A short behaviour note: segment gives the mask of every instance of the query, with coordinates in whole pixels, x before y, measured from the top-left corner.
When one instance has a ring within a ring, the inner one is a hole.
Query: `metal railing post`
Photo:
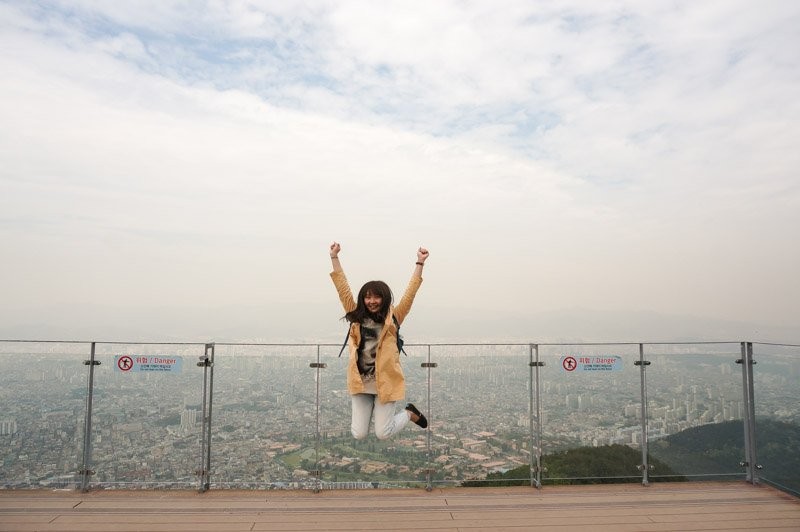
[[[426,451],[427,455],[426,459],[427,463],[426,470],[426,491],[432,491],[432,475],[433,469],[431,463],[432,450],[431,433],[431,388],[432,376],[431,369],[439,365],[431,362],[431,346],[427,345],[427,362],[421,364],[421,367],[427,368],[427,411],[428,427],[425,429],[426,433]]]
[[[320,370],[326,368],[326,364],[320,362],[320,345],[317,343],[317,349],[316,362],[309,364],[311,368],[315,369],[315,415],[316,419],[315,440],[315,469],[309,473],[316,478],[314,492],[318,494],[321,490],[321,471],[319,459],[320,441],[321,437],[320,422],[320,379],[321,377]]]
[[[740,465],[745,468],[746,476],[746,481],[752,484],[758,484],[759,480],[757,471],[761,468],[757,461],[756,444],[754,387],[753,368],[755,364],[753,357],[753,347],[752,342],[741,342],[741,349],[742,358],[736,361],[742,365],[744,414],[743,422],[744,434],[744,448],[745,456]]]
[[[531,344],[529,347],[529,423],[530,455],[530,481],[532,487],[541,488],[541,414],[540,391],[540,383],[539,368],[545,364],[539,361],[539,348],[538,344]]]
[[[82,463],[79,472],[81,479],[81,492],[88,492],[89,477],[95,473],[90,469],[91,465],[92,445],[91,446],[92,426],[93,390],[94,368],[101,363],[95,360],[96,346],[96,342],[91,342],[90,360],[84,361],[84,365],[90,366],[87,381],[87,392],[83,441],[83,448]]]
[[[534,364],[533,345],[529,345],[529,370],[528,381],[529,395],[528,399],[529,413],[529,467],[530,485],[535,487],[535,477],[536,469],[534,449],[534,411],[535,407],[534,400]]]
[[[204,368],[203,381],[202,416],[201,447],[201,466],[197,473],[199,477],[199,492],[204,492],[208,490],[210,486],[211,446],[211,428],[213,397],[213,375],[215,343],[205,344],[205,352],[196,366]]]
[[[641,406],[641,427],[642,463],[640,466],[642,473],[642,486],[649,486],[649,471],[650,469],[648,457],[648,424],[646,366],[650,365],[650,361],[644,360],[644,353],[643,344],[639,343],[639,360],[634,363],[639,366],[640,370]]]

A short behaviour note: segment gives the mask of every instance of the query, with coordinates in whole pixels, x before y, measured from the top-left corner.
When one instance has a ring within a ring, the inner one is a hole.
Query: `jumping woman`
[[[416,264],[411,279],[401,300],[394,307],[391,289],[382,281],[370,281],[363,285],[355,300],[338,257],[341,247],[336,241],[329,247],[333,270],[330,274],[346,313],[344,317],[351,325],[347,342],[349,346],[349,360],[347,374],[347,383],[352,402],[351,432],[356,439],[364,439],[368,433],[370,421],[374,416],[375,434],[381,440],[386,439],[401,431],[410,420],[424,429],[428,427],[427,419],[413,404],[408,403],[402,412],[395,413],[395,403],[405,398],[405,379],[400,363],[400,355],[397,344],[398,328],[410,311],[416,293],[422,282],[422,269],[430,253],[424,248],[418,248]]]

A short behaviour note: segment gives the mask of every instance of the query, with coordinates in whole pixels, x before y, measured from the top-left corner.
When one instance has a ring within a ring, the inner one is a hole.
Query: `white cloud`
[[[785,228],[797,226],[800,191],[795,183],[800,157],[792,144],[799,131],[797,8],[788,3],[670,2],[640,3],[528,2],[317,2],[118,3],[81,1],[49,3],[54,9],[11,3],[0,6],[0,65],[6,77],[0,86],[1,234],[16,252],[3,288],[8,306],[34,302],[111,299],[145,306],[163,297],[178,304],[246,304],[287,296],[327,302],[324,248],[332,237],[344,241],[352,279],[384,274],[394,285],[405,282],[407,257],[421,243],[431,247],[440,275],[425,287],[435,305],[504,312],[570,306],[650,309],[788,324],[797,321],[799,288],[791,284],[800,256]],[[497,293],[498,278],[514,287],[512,297]],[[740,258],[743,248],[765,260]],[[746,308],[736,303],[742,297],[757,302]]]

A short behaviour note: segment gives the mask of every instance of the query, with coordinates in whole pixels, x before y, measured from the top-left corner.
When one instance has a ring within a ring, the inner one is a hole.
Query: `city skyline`
[[[212,481],[233,488],[312,482],[309,464],[320,464],[324,480],[418,482],[431,463],[440,479],[456,483],[526,464],[530,459],[531,445],[539,442],[544,454],[575,447],[620,444],[641,448],[640,369],[632,364],[639,357],[636,345],[617,350],[606,346],[566,350],[574,355],[614,354],[624,360],[619,372],[570,374],[559,367],[563,346],[541,348],[540,388],[542,440],[534,439],[529,426],[536,412],[529,412],[530,353],[526,346],[454,346],[434,348],[430,403],[427,398],[427,350],[411,349],[405,363],[409,397],[429,414],[431,433],[411,427],[387,443],[371,437],[355,443],[349,433],[349,404],[344,382],[344,366],[333,350],[322,354],[325,369],[313,370],[308,363],[316,360],[313,346],[220,346],[216,349],[212,424]],[[203,353],[202,346],[132,346],[102,346],[96,355],[92,432],[92,482],[100,486],[193,485],[199,462],[203,369],[187,362]],[[81,454],[87,371],[84,355],[72,346],[49,346],[56,351],[36,354],[37,345],[6,345],[0,357],[4,409],[0,421],[3,441],[3,482],[39,486],[75,482]],[[742,381],[736,346],[648,346],[648,437],[651,442],[693,427],[743,419]],[[799,424],[800,412],[789,398],[796,396],[800,374],[792,348],[766,347],[756,354],[756,415]],[[181,373],[125,373],[114,370],[114,358],[121,353],[180,356],[186,359]],[[660,450],[653,444],[651,454],[658,458]],[[738,473],[738,463],[731,466],[731,473]]]

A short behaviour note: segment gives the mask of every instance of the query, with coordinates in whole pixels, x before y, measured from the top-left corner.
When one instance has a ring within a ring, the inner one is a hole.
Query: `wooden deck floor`
[[[460,531],[464,532],[542,530],[641,531],[742,530],[800,531],[800,500],[765,486],[754,486],[741,482],[729,483],[699,482],[692,483],[654,484],[646,488],[639,485],[547,486],[540,490],[529,488],[446,488],[427,492],[423,490],[379,490],[308,492],[302,491],[211,491],[203,494],[186,491],[104,491],[90,492],[0,491],[0,531],[236,531],[375,530]]]

